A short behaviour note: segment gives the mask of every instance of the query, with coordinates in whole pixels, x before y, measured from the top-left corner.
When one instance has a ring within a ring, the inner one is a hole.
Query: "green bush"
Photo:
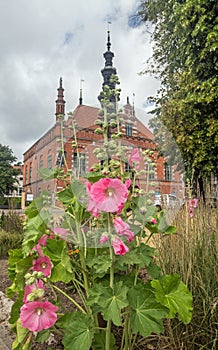
[[[22,215],[19,213],[15,211],[11,210],[7,211],[2,211],[2,213],[0,219],[0,229],[1,227],[4,231],[12,233],[17,233],[22,234],[23,232],[23,224],[24,220]]]
[[[15,249],[21,247],[22,242],[23,238],[23,234],[19,233],[11,232],[7,232],[3,230],[0,230],[0,257],[6,257],[9,249]]]

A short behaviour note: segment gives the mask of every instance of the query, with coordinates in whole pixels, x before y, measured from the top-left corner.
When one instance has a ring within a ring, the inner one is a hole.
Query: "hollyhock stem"
[[[53,288],[60,292],[62,294],[70,300],[83,314],[86,314],[85,310],[72,298],[66,293],[61,289],[59,288],[55,285],[53,285]]]
[[[83,242],[84,237],[82,235],[79,224],[76,220],[76,228],[80,244],[79,251],[80,260],[81,264],[83,277],[84,281],[84,287],[86,292],[87,298],[88,296],[88,291],[89,287],[88,286],[88,282],[86,272],[86,266],[84,253],[84,249],[82,245],[82,241],[85,245],[85,242]]]
[[[109,249],[110,255],[110,259],[111,257],[112,263],[110,269],[110,286],[113,291],[114,289],[114,255],[112,247],[110,245]],[[110,344],[111,326],[111,321],[110,319],[107,323],[106,333],[105,350],[110,350]],[[110,236],[110,215],[108,212],[108,232]]]

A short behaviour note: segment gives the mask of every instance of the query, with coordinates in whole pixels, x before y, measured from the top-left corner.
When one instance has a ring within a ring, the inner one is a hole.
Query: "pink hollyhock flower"
[[[141,159],[140,152],[139,154],[139,150],[138,148],[134,148],[131,153],[128,159],[128,162],[131,167],[133,167],[135,164],[136,170],[139,170],[140,168],[140,164],[139,164]]]
[[[190,218],[193,218],[194,216],[194,211],[192,207],[191,208],[190,206],[189,211]]]
[[[125,183],[124,185],[120,179],[103,178],[96,182],[92,186],[89,182],[87,185],[87,190],[89,197],[88,210],[92,212],[97,210],[108,212],[115,212],[120,210],[120,206],[126,202],[128,194],[128,189]]]
[[[41,245],[40,244],[36,244],[32,249],[32,251],[37,251],[39,255],[39,256],[43,256],[43,252],[41,248]]]
[[[20,310],[21,311],[20,316],[21,322],[23,327],[28,329],[33,332],[38,332],[42,330],[47,329],[54,325],[57,319],[57,315],[56,313],[58,309],[58,307],[47,301],[44,302],[40,301],[36,301],[32,302],[29,302],[23,305]]]
[[[52,233],[51,232],[48,236],[47,234],[42,235],[38,242],[40,244],[43,246],[46,246],[47,240],[48,239],[52,239],[54,238],[54,234]]]
[[[192,198],[194,199],[190,199],[189,202],[189,206],[195,208],[197,208],[198,204],[198,199],[196,198]]]
[[[114,225],[116,232],[120,235],[126,236],[127,237],[129,242],[133,241],[134,239],[134,233],[130,230],[130,226],[126,223],[119,217],[114,219]]]
[[[154,218],[152,218],[151,223],[156,224],[157,224],[157,220]]]
[[[43,272],[44,276],[50,276],[52,267],[52,264],[50,260],[47,256],[40,256],[39,258],[33,261],[33,267],[32,265],[31,270],[39,271]]]
[[[55,234],[59,236],[63,239],[66,239],[68,234],[68,231],[64,228],[56,227],[55,226],[53,230]]]
[[[120,238],[117,238],[113,239],[111,244],[112,244],[114,251],[116,255],[125,255],[129,250],[129,249]]]
[[[125,184],[127,188],[127,190],[130,186],[132,182],[131,179],[126,179]]]
[[[42,280],[36,280],[35,283],[34,283],[30,285],[26,285],[25,288],[23,300],[24,303],[28,302],[28,298],[27,298],[29,294],[30,294],[34,291],[38,289],[40,289],[44,290],[44,284]]]
[[[108,236],[106,234],[102,234],[101,238],[100,239],[100,243],[103,244],[108,240]]]

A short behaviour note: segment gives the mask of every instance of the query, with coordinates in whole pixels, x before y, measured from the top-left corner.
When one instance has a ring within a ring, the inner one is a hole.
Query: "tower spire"
[[[62,77],[60,77],[59,86],[58,90],[57,88],[58,93],[56,103],[56,114],[55,112],[56,118],[56,123],[58,120],[58,115],[65,115],[65,105],[64,94],[64,90],[62,84]]]
[[[116,69],[117,68],[113,67],[113,62],[114,54],[111,50],[111,42],[110,31],[109,26],[108,26],[107,35],[107,42],[106,47],[107,45],[107,50],[103,55],[103,56],[105,60],[105,65],[103,69],[102,68],[101,73],[103,77],[103,82],[102,87],[103,89],[105,85],[109,86],[112,89],[116,88],[115,87],[113,82],[111,82],[111,76],[117,74]],[[111,102],[115,102],[115,98],[113,95],[111,98]],[[101,102],[102,97],[99,94],[98,99]],[[108,25],[110,24],[112,22],[108,22]]]
[[[83,100],[82,93],[83,92],[82,89],[82,83],[85,81],[82,79],[80,79],[80,94],[79,101],[79,105],[82,105],[83,104]]]

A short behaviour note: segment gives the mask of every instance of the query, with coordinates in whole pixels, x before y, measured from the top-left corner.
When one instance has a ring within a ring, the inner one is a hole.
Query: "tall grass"
[[[9,211],[2,212],[0,218],[0,258],[4,258],[7,257],[8,250],[11,249],[15,249],[21,247],[22,242],[23,238],[23,224],[24,220],[23,216],[18,213],[14,211],[9,210]]]
[[[214,350],[218,348],[218,253],[217,209],[210,205],[200,204],[194,211],[194,217],[190,219],[188,203],[176,214],[174,223],[177,228],[177,234],[172,236],[156,237],[155,244],[158,250],[158,262],[164,273],[178,273],[183,281],[188,285],[193,295],[193,315],[192,322],[186,326],[181,325],[178,321],[173,320],[166,323],[165,334],[159,340],[159,344],[155,349],[192,350],[200,349],[203,350]]]

